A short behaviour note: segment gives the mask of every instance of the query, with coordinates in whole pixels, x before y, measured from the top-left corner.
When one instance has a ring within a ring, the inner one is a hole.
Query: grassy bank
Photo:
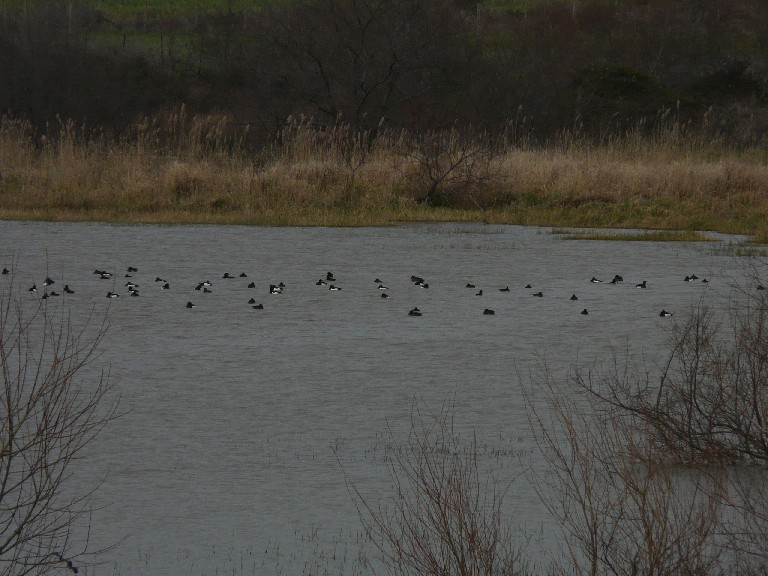
[[[548,147],[535,147],[509,135],[492,141],[482,134],[460,134],[454,131],[417,135],[400,132],[359,132],[345,125],[327,128],[303,120],[287,124],[269,148],[254,152],[242,146],[244,132],[233,130],[224,117],[190,117],[181,109],[177,113],[149,119],[117,138],[65,122],[49,127],[47,134],[36,133],[25,121],[7,117],[0,122],[0,219],[71,220],[160,223],[227,223],[273,225],[384,225],[399,221],[464,221],[576,227],[614,227],[677,230],[711,230],[752,235],[758,242],[768,242],[768,151],[762,148],[736,150],[675,129],[642,136],[630,132],[596,145],[566,137]]]

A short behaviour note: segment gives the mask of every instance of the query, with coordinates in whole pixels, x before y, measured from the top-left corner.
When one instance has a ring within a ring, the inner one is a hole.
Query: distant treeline
[[[759,144],[768,130],[768,2],[761,0],[573,0],[546,3],[526,11],[493,9],[465,0],[303,0],[246,6],[240,1],[218,11],[190,9],[176,15],[123,16],[89,0],[36,1],[0,3],[0,111],[27,119],[42,129],[59,115],[118,136],[143,118],[185,105],[190,113],[222,113],[235,125],[247,126],[254,146],[270,140],[289,117],[307,117],[320,126],[344,122],[367,131],[382,126],[415,132],[468,126],[545,143],[565,134],[600,139],[669,121],[681,126],[688,122],[736,144]]]

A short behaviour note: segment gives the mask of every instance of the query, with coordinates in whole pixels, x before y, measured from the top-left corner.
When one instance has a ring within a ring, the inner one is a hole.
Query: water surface
[[[610,359],[612,351],[627,351],[652,363],[662,356],[668,327],[701,300],[725,310],[735,282],[744,284],[744,263],[715,249],[736,239],[724,237],[718,243],[571,241],[546,229],[465,224],[432,224],[353,229],[21,223],[1,222],[3,266],[14,267],[14,289],[31,304],[40,298],[25,289],[49,276],[76,293],[47,303],[80,319],[108,315],[110,324],[98,366],[108,366],[124,415],[99,438],[75,473],[79,482],[104,481],[96,496],[89,546],[93,550],[120,541],[120,545],[100,556],[88,574],[302,574],[355,569],[353,559],[365,542],[343,472],[372,500],[388,496],[385,451],[387,432],[406,434],[415,402],[428,413],[453,400],[458,430],[475,434],[487,451],[505,455],[494,462],[510,480],[540,459],[529,430],[521,391],[531,370],[544,361],[568,387],[567,369]],[[537,535],[549,520],[525,481],[515,481],[509,495],[518,528]],[[140,297],[129,297],[124,276],[129,265],[138,268],[130,280],[139,284]],[[315,284],[330,271],[340,292]],[[282,295],[269,295],[269,284],[285,283]],[[203,280],[211,281],[211,294],[194,289]],[[416,287],[410,276],[422,276],[430,288]],[[101,280],[95,269],[114,272],[113,280]],[[375,279],[385,283],[390,298],[382,298]],[[659,318],[661,308],[675,312],[674,318]],[[710,281],[683,282],[691,273]],[[411,308],[420,307],[423,317],[408,317]],[[623,284],[608,284],[616,273],[624,277]],[[161,290],[157,277],[168,281],[170,290]],[[107,291],[119,292],[119,299],[105,299]],[[248,298],[265,306],[254,311]],[[645,279],[648,289],[634,288]]]

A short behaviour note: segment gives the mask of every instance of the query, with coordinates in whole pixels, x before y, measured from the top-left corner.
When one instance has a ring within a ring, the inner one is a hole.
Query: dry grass
[[[429,159],[431,148],[414,155],[419,139],[404,133],[355,131],[346,125],[319,128],[304,118],[288,123],[270,148],[253,153],[244,146],[245,131],[234,129],[223,116],[188,117],[183,107],[177,113],[146,120],[118,139],[61,120],[41,134],[22,120],[4,116],[0,122],[0,217],[5,219],[102,220],[126,222],[227,223],[274,225],[385,225],[396,221],[483,220],[487,222],[580,227],[615,227],[675,230],[712,230],[753,235],[759,241],[768,241],[768,171],[765,148],[740,151],[712,145],[702,138],[671,133],[642,138],[632,134],[596,146],[566,138],[544,149],[518,143],[499,146],[484,139],[461,150],[496,146],[481,169],[460,164],[467,159],[444,146]],[[461,186],[425,204],[424,181],[438,186],[453,180],[458,170],[462,170]],[[422,173],[429,167],[449,171],[443,176]],[[445,162],[459,162],[455,172]],[[453,142],[457,135],[450,133],[445,140]]]

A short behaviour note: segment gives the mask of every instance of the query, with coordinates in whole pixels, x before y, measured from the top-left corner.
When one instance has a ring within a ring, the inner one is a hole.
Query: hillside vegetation
[[[759,0],[496,0],[480,3],[467,1],[281,0],[152,1],[74,0],[59,3],[11,0],[0,3],[0,109],[6,114],[0,138],[0,209],[5,217],[231,220],[266,223],[311,223],[311,210],[298,220],[285,214],[306,205],[321,206],[324,220],[339,223],[381,222],[399,217],[492,219],[530,223],[708,228],[753,233],[765,238],[764,167],[768,151],[768,4]],[[193,217],[165,201],[135,202],[134,208],[119,208],[113,188],[126,184],[114,175],[122,162],[131,183],[143,182],[154,190],[174,189],[176,178],[193,183],[181,199],[197,198]],[[297,193],[284,194],[268,209],[246,197],[287,188],[298,173],[302,200],[292,205]],[[223,166],[249,174],[245,189],[218,177],[214,183],[202,176]],[[91,174],[72,176],[68,153],[82,157]],[[58,189],[89,202],[51,202]],[[375,197],[379,215],[365,218]],[[44,161],[64,163],[42,173]],[[28,200],[34,196],[40,202],[31,214]],[[465,210],[448,216],[436,209]],[[667,218],[681,205],[687,212]]]

